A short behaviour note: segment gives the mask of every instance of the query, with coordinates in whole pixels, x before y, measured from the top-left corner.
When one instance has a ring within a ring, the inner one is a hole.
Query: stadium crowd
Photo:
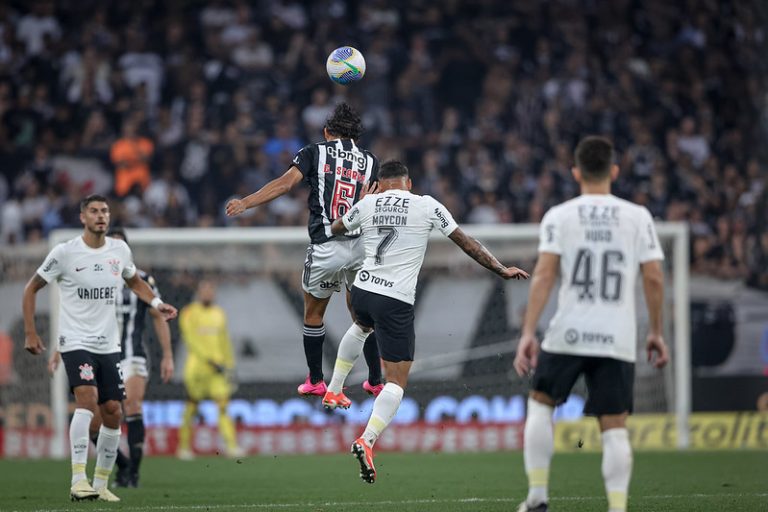
[[[0,246],[38,240],[56,227],[79,226],[77,200],[89,191],[115,196],[113,223],[128,226],[302,225],[307,215],[303,189],[235,221],[223,216],[223,203],[234,195],[245,195],[285,171],[298,148],[321,137],[322,126],[335,101],[348,100],[362,111],[367,131],[361,143],[383,158],[400,157],[413,169],[416,191],[437,196],[464,223],[537,222],[549,207],[577,193],[570,175],[572,145],[585,133],[611,135],[618,148],[622,173],[614,192],[648,207],[659,220],[688,221],[692,229],[691,264],[694,271],[724,278],[738,278],[768,290],[768,195],[765,161],[766,79],[766,35],[756,2],[625,0],[602,2],[564,0],[541,2],[386,0],[135,1],[0,2]],[[358,47],[368,60],[365,80],[346,88],[332,85],[324,70],[328,52],[346,43]]]

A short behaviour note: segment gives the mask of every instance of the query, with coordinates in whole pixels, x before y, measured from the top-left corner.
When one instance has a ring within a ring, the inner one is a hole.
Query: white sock
[[[97,443],[97,458],[94,476],[93,485],[94,489],[99,490],[105,487],[108,481],[115,462],[121,433],[120,429],[112,429],[102,425],[99,431],[99,435]]]
[[[602,433],[603,454],[602,465],[602,472],[609,504],[609,512],[624,512],[627,507],[628,489],[632,471],[633,457],[627,428],[615,428],[607,430]]]
[[[370,332],[364,332],[361,327],[354,322],[342,338],[338,348],[337,356],[332,377],[328,389],[330,392],[337,394],[342,392],[344,382],[351,370],[354,364],[362,352],[364,344]]]
[[[76,408],[71,421],[69,430],[72,473],[71,485],[73,485],[81,480],[86,479],[86,466],[88,454],[89,436],[89,428],[91,420],[93,416],[93,412],[82,408]]]
[[[362,436],[371,448],[395,415],[403,398],[404,390],[396,384],[389,382],[383,388],[381,392],[375,400],[373,410],[370,419]]]
[[[552,407],[529,398],[527,404],[527,416],[524,431],[524,461],[529,483],[529,492],[526,500],[529,505],[534,507],[542,503],[548,502],[548,488],[549,468],[554,449],[552,416],[553,412]]]

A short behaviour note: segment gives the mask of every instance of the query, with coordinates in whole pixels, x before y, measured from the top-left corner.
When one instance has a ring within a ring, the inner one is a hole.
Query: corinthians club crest
[[[119,274],[120,270],[120,260],[118,259],[113,259],[108,261],[109,266],[110,264],[110,269],[113,274],[113,275],[117,276]]]
[[[87,363],[85,363],[79,366],[80,372],[80,378],[85,381],[93,381],[94,377],[93,367]]]

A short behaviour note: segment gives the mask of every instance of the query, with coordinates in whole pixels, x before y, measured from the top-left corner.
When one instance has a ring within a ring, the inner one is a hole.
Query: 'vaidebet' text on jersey
[[[581,195],[546,212],[541,224],[539,252],[560,254],[560,272],[561,280],[557,311],[544,337],[542,348],[548,352],[606,357],[632,362],[636,359],[637,333],[635,303],[635,290],[640,264],[665,259],[648,209],[610,195]]]
[[[111,353],[120,352],[120,342],[116,312],[116,304],[121,300],[119,294],[124,278],[131,278],[136,272],[131,251],[124,241],[107,237],[102,247],[94,249],[86,245],[81,236],[60,244],[52,250],[38,269],[37,274],[47,282],[57,281],[60,289],[58,337],[58,348],[61,353],[76,350],[87,350],[94,353]]]
[[[446,208],[432,197],[416,195],[404,190],[390,190],[383,193],[368,195],[351,209],[341,220],[349,231],[362,228],[365,258],[362,268],[353,285],[365,290],[394,298],[410,304],[414,303],[418,275],[423,262],[430,232],[435,228],[446,236],[450,235],[458,226]]]
[[[309,212],[309,222],[308,229],[312,244],[321,244],[333,238],[330,228],[332,222],[346,214],[359,198],[362,188],[370,181],[374,181],[379,165],[378,161],[372,153],[359,147],[351,139],[339,139],[326,142],[311,144],[301,149],[296,155],[292,164],[300,170],[310,187],[308,200]]]

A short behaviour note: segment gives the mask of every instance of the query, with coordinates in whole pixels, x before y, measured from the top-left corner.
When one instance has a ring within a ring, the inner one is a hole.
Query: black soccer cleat
[[[123,469],[118,469],[114,480],[111,486],[113,488],[126,488],[131,487],[131,474],[129,468]]]

